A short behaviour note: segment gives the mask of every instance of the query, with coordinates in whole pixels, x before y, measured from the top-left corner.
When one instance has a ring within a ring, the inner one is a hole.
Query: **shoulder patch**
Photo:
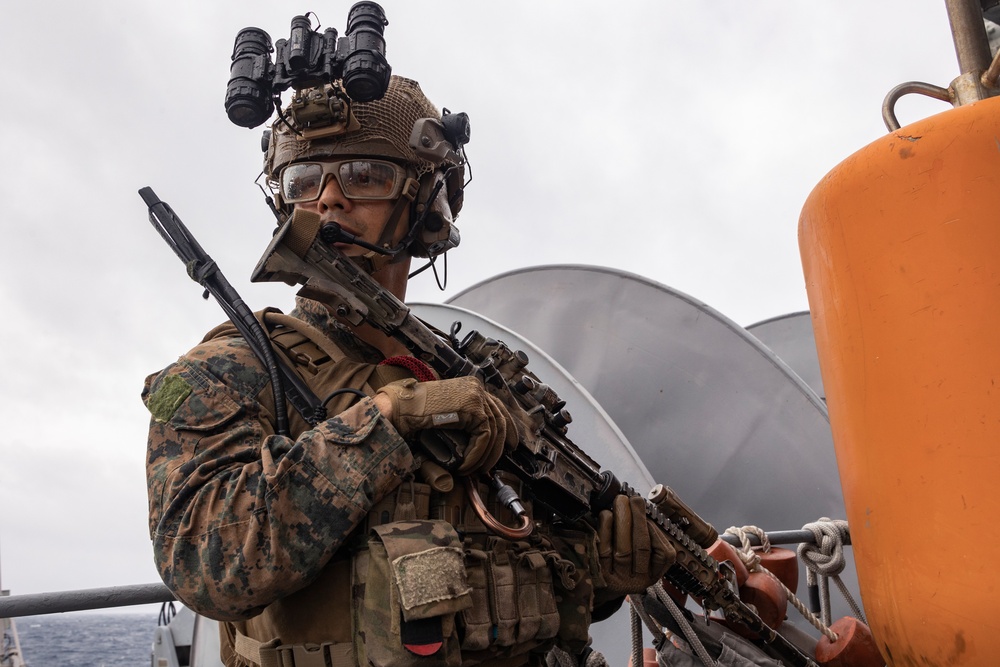
[[[177,409],[192,392],[190,384],[184,379],[176,375],[168,375],[160,384],[158,388],[148,397],[147,406],[153,418],[158,422],[166,422],[171,418]]]

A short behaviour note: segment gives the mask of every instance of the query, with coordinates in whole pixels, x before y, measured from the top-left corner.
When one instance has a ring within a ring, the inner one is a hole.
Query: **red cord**
[[[399,355],[387,358],[378,365],[389,365],[401,367],[409,370],[418,381],[423,382],[436,380],[436,377],[430,367],[424,362],[414,357],[410,356]]]

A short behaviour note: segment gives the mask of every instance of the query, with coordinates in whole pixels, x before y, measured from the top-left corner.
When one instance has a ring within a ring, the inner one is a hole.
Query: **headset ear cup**
[[[454,225],[453,205],[449,203],[450,189],[450,178],[446,181],[441,171],[435,171],[422,177],[416,206],[414,208],[418,219],[422,219],[421,228],[416,230],[416,236],[411,247],[411,255],[418,257],[434,257],[458,245],[461,237]],[[433,196],[433,201],[428,201],[436,189],[438,193]]]
[[[447,181],[448,200],[450,204],[451,215],[453,220],[457,218],[463,206],[464,200],[465,170],[465,165],[461,164],[449,171]]]

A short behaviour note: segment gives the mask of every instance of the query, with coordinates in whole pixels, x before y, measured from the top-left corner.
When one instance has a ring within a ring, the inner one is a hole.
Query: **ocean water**
[[[123,613],[94,613],[89,612],[23,617],[15,620],[24,660],[29,667],[146,667],[150,664],[153,637],[157,622],[157,614]]]

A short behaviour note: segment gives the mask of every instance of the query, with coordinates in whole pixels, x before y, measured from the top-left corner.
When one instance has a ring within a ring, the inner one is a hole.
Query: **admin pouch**
[[[355,604],[356,649],[359,664],[377,667],[456,667],[462,662],[455,615],[472,604],[464,562],[462,544],[455,529],[443,521],[415,520],[394,522],[373,527],[367,551],[355,555],[355,594],[361,596],[360,604]]]

